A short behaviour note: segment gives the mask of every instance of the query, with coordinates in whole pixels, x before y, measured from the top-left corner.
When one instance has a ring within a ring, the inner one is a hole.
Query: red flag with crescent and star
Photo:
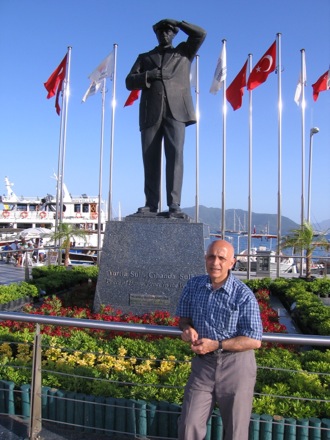
[[[240,108],[242,104],[242,99],[244,92],[244,88],[246,85],[246,79],[247,65],[248,61],[246,61],[243,67],[228,87],[226,91],[226,98],[228,102],[232,105],[234,111]]]
[[[47,99],[51,98],[56,94],[55,106],[57,114],[60,115],[59,95],[62,90],[63,83],[66,76],[67,58],[67,53],[59,65],[44,84],[45,87],[48,92]]]
[[[327,71],[322,75],[320,77],[313,85],[312,83],[313,91],[313,98],[315,102],[318,98],[318,96],[321,91],[325,91],[330,89],[330,69]]]
[[[276,39],[274,42],[258,62],[253,69],[249,77],[247,85],[247,90],[252,90],[259,86],[267,80],[269,74],[275,70],[276,66]]]

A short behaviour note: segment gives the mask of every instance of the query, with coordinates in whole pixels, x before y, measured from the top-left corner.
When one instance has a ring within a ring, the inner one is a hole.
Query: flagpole
[[[114,58],[114,63],[113,80],[112,97],[112,101],[111,105],[112,109],[111,124],[111,130],[110,153],[110,161],[109,184],[108,208],[108,221],[112,221],[112,189],[113,167],[113,160],[114,138],[114,127],[115,117],[116,95],[116,80],[117,58],[117,52],[118,44],[113,44]]]
[[[278,210],[277,233],[277,252],[278,256],[277,261],[277,277],[281,276],[280,275],[280,264],[281,242],[281,216],[282,194],[282,86],[281,75],[282,71],[281,60],[281,33],[277,33],[277,63],[278,85]]]
[[[63,111],[61,115],[60,126],[59,144],[58,151],[58,163],[56,179],[57,180],[56,193],[56,203],[55,224],[55,235],[58,231],[58,226],[60,215],[60,189],[61,185],[60,182],[61,178],[60,176],[62,165],[61,167],[62,161],[62,127]],[[63,107],[63,97],[62,99],[62,109]]]
[[[195,87],[196,99],[196,187],[195,210],[195,222],[198,223],[199,221],[199,131],[200,127],[199,96],[200,92],[199,87],[199,55],[196,55],[196,83]]]
[[[253,102],[252,97],[252,89],[249,92],[249,117],[248,115],[249,121],[249,157],[248,188],[248,242],[247,251],[248,255],[247,274],[247,279],[250,279],[250,272],[251,270],[250,265],[251,243],[251,235],[252,213],[252,153],[253,149],[252,130],[252,111],[253,107],[252,102]],[[248,54],[249,64],[249,74],[251,74],[252,68],[252,54]]]
[[[304,225],[305,214],[304,216],[305,206],[305,200],[304,202],[305,196],[305,80],[306,82],[305,73],[305,50],[301,48],[301,73],[300,77],[301,85],[301,136],[302,142],[301,146],[302,152],[302,171],[301,194],[301,230]],[[303,276],[303,249],[301,252],[300,272],[300,276]]]
[[[59,220],[62,221],[63,207],[63,194],[64,164],[65,158],[66,136],[67,111],[69,90],[70,76],[71,54],[71,48],[69,45],[67,53],[67,57],[66,74],[63,84],[62,101],[62,108],[60,126],[59,146],[58,157],[57,185],[56,198],[55,233],[58,233],[58,228]]]
[[[100,150],[99,173],[99,183],[98,206],[98,233],[97,237],[98,257],[98,264],[100,263],[101,251],[101,216],[102,212],[101,208],[102,198],[102,186],[103,164],[103,160],[104,138],[104,124],[105,110],[106,78],[103,78],[102,91],[101,117],[101,122],[100,145]]]
[[[63,117],[63,131],[62,136],[63,134],[62,145],[62,153],[61,176],[60,199],[60,220],[62,223],[63,213],[63,196],[64,174],[65,167],[66,145],[66,133],[67,129],[68,107],[68,102],[70,90],[70,78],[71,56],[71,49],[70,45],[68,48],[67,69],[67,73],[66,77],[64,81],[63,94],[63,109],[62,113]]]
[[[222,216],[221,227],[222,227],[221,231],[222,239],[225,240],[225,208],[226,202],[225,204],[226,194],[226,117],[227,113],[226,100],[226,74],[223,80],[223,109],[222,113],[223,117],[222,119],[223,125],[223,132],[222,143],[223,147],[222,156],[222,213],[221,211]],[[222,39],[223,46],[223,50],[226,50],[226,39]]]

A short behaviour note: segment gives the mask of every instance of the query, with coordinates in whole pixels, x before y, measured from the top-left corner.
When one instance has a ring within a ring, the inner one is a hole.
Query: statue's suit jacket
[[[164,99],[165,94],[172,114],[175,119],[188,125],[195,123],[196,119],[194,108],[191,95],[190,76],[190,70],[193,59],[204,40],[206,36],[206,32],[200,27],[184,22],[182,22],[179,28],[188,34],[188,39],[177,46],[168,48],[163,55],[160,50],[159,46],[148,52],[139,55],[126,79],[126,86],[128,90],[142,90],[140,105],[140,111],[139,118],[140,130],[144,130],[158,122],[162,115]],[[156,68],[161,69],[162,75],[162,80],[148,81],[146,72]]]

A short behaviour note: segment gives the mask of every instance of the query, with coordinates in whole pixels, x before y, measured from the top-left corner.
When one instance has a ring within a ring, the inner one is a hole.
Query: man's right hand
[[[159,68],[155,68],[155,69],[147,71],[147,78],[149,82],[161,79],[161,70]]]
[[[192,344],[196,342],[198,339],[198,334],[195,329],[188,325],[182,332],[181,337],[183,341],[192,343]]]

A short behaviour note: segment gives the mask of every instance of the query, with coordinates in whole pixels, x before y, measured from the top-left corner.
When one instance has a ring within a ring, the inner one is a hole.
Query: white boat
[[[49,194],[42,198],[38,197],[31,197],[17,196],[12,189],[13,184],[5,176],[5,186],[7,194],[0,197],[0,238],[9,237],[9,230],[24,230],[28,228],[47,228],[53,231],[55,230],[56,217],[57,213],[56,197]],[[75,246],[91,247],[97,247],[98,235],[99,226],[103,237],[106,220],[106,210],[101,208],[101,217],[99,220],[99,200],[97,196],[93,197],[83,194],[79,196],[71,196],[65,184],[63,184],[63,205],[61,222],[74,225],[78,228],[91,232],[83,238],[78,238],[75,242]]]
[[[69,260],[71,265],[95,265],[97,264],[97,260],[98,258],[96,250],[92,250],[92,249],[87,250],[71,249],[69,255]]]
[[[257,271],[257,262],[258,256],[264,255],[265,252],[269,252],[270,257],[269,261],[270,265],[270,272],[275,272],[277,269],[277,262],[276,255],[275,251],[270,250],[263,246],[259,246],[258,248],[252,247],[250,251],[250,267],[251,271]],[[280,272],[287,273],[296,273],[297,270],[294,258],[286,255],[282,254],[280,258]],[[236,262],[235,269],[237,270],[246,271],[248,262],[248,250],[244,249],[236,258]]]

